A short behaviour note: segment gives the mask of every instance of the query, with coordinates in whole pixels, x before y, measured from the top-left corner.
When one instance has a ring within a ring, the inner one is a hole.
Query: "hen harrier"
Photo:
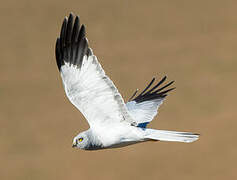
[[[60,35],[56,42],[56,57],[57,65],[61,75],[65,91],[67,96],[73,105],[77,107],[84,116],[90,125],[89,129],[78,134],[73,140],[73,147],[88,150],[97,150],[101,149],[122,147],[133,144],[152,140],[155,141],[176,141],[189,143],[198,139],[200,135],[192,133],[150,129],[146,127],[148,123],[152,121],[168,92],[175,88],[166,89],[175,81],[170,82],[163,86],[166,76],[152,87],[155,77],[140,94],[136,96],[137,90],[126,104],[115,86],[106,74],[89,46],[85,33],[85,26],[80,24],[80,20],[78,16],[74,17],[71,13],[68,18],[66,16],[63,22]]]

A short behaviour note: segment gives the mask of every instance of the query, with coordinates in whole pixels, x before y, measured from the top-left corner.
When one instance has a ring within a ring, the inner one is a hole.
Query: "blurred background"
[[[23,0],[17,1],[9,0],[1,3],[0,11],[1,33],[0,55],[0,179],[37,180],[47,180],[52,179],[63,180],[77,179],[92,180],[96,179],[111,180],[141,180],[145,179],[154,180],[158,179],[173,180],[197,180],[204,179],[213,180],[236,179],[237,143],[236,79],[237,75],[237,36],[236,1],[201,0],[197,1],[181,0],[177,1],[161,0],[139,1],[113,1],[107,0],[93,1],[89,0],[51,1],[45,0],[37,1]],[[153,143],[149,142],[117,149],[90,152],[72,149],[72,138],[79,132],[88,128],[87,122],[77,109],[69,102],[65,95],[56,65],[54,51],[56,38],[59,34],[63,18],[71,12],[80,15],[81,22],[85,24],[90,45],[99,59],[106,72],[114,82],[126,101],[130,97],[136,88],[143,89],[153,76],[161,79],[164,75],[168,75],[168,80],[175,80],[176,90],[171,92],[160,109],[159,114],[149,126],[158,129],[196,132],[201,134],[200,140],[190,144],[165,142]]]

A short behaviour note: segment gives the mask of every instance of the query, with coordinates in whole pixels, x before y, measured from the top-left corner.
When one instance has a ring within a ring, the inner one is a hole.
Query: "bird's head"
[[[87,142],[89,142],[88,137],[86,132],[81,132],[83,133],[79,133],[77,136],[73,138],[73,142],[72,147],[74,148],[85,149],[87,148],[89,143]]]

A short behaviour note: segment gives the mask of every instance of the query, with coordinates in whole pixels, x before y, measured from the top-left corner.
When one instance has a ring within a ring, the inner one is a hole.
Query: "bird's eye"
[[[83,138],[79,138],[78,141],[81,142],[83,141]]]

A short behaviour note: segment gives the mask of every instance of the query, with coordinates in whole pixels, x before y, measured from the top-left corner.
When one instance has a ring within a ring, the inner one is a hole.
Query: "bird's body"
[[[168,92],[175,88],[165,89],[173,83],[173,81],[163,86],[166,77],[162,78],[155,86],[151,87],[155,81],[155,77],[144,90],[139,95],[135,97],[137,90],[126,104],[115,86],[106,74],[88,44],[88,41],[85,35],[85,29],[84,25],[80,26],[80,21],[78,15],[75,19],[71,13],[69,18],[65,18],[61,30],[60,36],[57,40],[56,45],[56,57],[57,63],[62,79],[66,94],[69,99],[81,112],[87,120],[90,126],[88,130],[78,134],[73,140],[73,147],[88,150],[96,150],[100,149],[121,147],[137,143],[151,140],[160,141],[192,142],[198,139],[199,135],[193,133],[158,130],[150,129],[146,128],[147,124],[151,121],[157,113],[159,107],[162,103]]]
[[[97,143],[98,141],[100,142],[98,146],[101,148],[99,149],[110,148],[123,147],[128,145],[133,144],[144,141],[144,133],[142,129],[136,127],[123,124],[122,125],[118,123],[117,126],[109,127],[110,126],[105,127],[93,128],[95,129],[91,128],[88,131],[89,136],[92,136],[97,138]],[[88,150],[94,150],[90,148],[89,148]]]

